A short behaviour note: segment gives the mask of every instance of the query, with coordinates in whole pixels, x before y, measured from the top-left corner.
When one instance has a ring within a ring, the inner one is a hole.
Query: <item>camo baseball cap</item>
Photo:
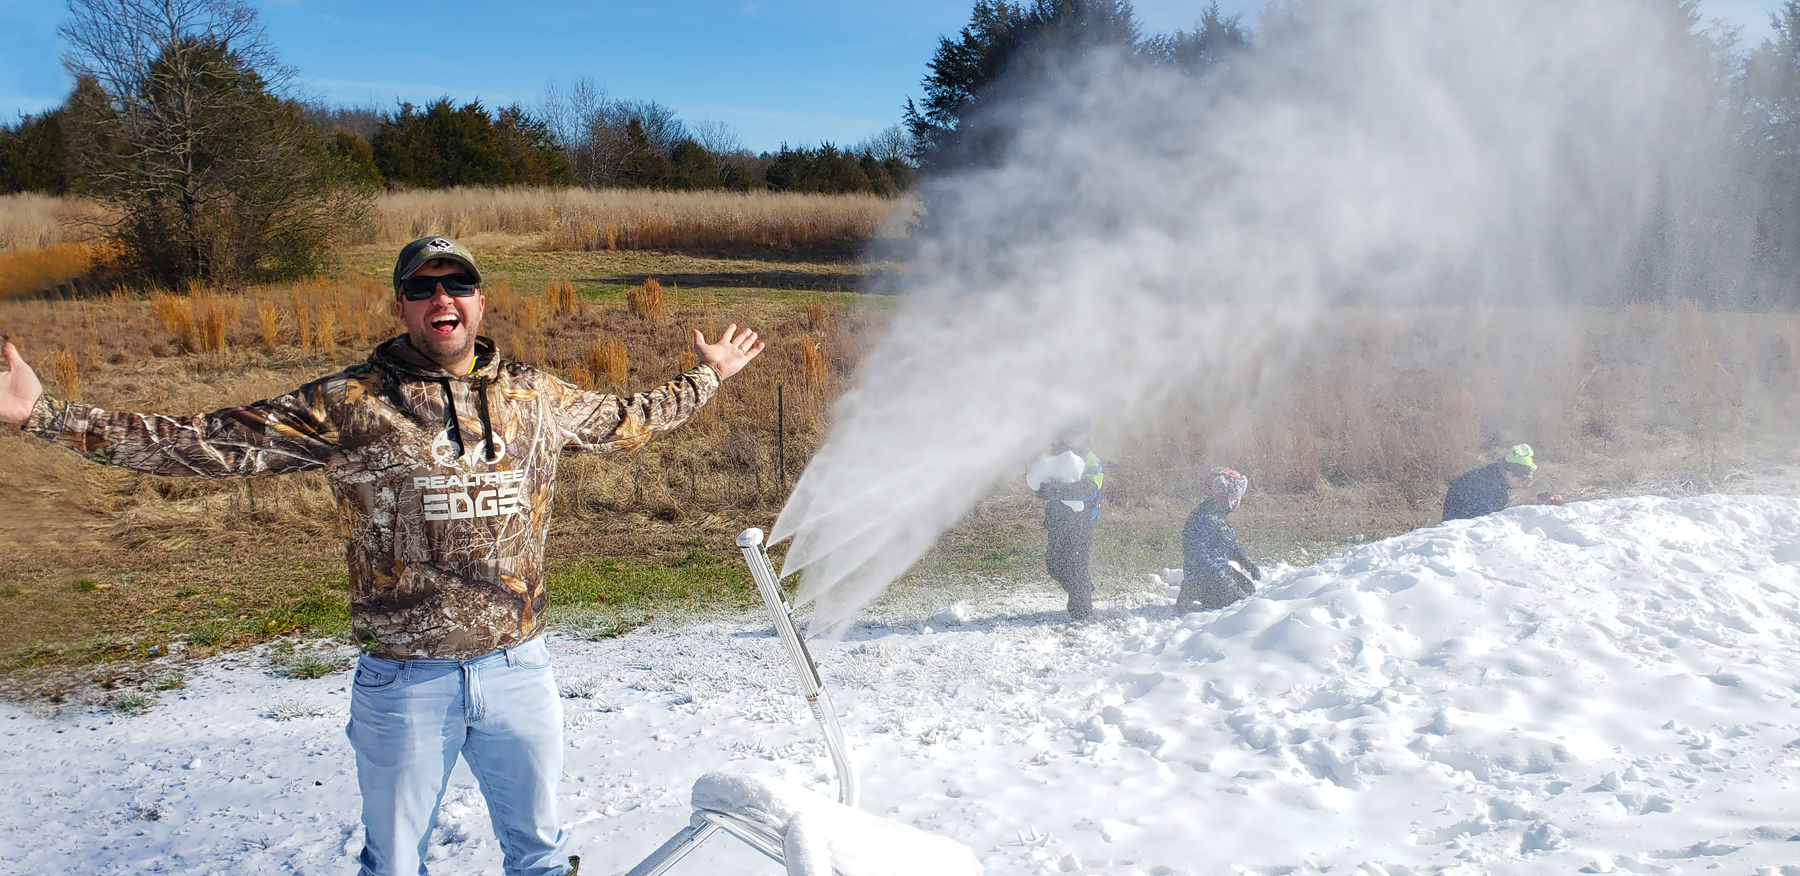
[[[427,263],[436,259],[448,259],[462,263],[474,277],[477,283],[481,281],[480,271],[471,253],[461,245],[450,238],[435,235],[417,239],[405,245],[398,256],[393,276],[394,287],[398,288],[401,282],[412,276]]]

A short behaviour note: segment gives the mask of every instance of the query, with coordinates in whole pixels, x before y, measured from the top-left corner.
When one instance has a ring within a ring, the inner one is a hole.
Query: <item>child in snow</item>
[[[1102,461],[1091,450],[1091,421],[1084,417],[1069,422],[1058,433],[1049,455],[1071,453],[1082,460],[1083,469],[1079,477],[1071,483],[1044,482],[1035,487],[1038,497],[1046,501],[1044,523],[1047,533],[1046,565],[1048,573],[1068,594],[1067,609],[1071,620],[1082,620],[1091,617],[1093,589],[1089,573],[1089,549],[1098,513],[1099,498],[1103,480]]]
[[[1513,446],[1502,459],[1457,477],[1448,489],[1443,509],[1443,520],[1469,519],[1507,509],[1510,500],[1511,490],[1521,488],[1530,482],[1536,467],[1533,461],[1533,450],[1529,445],[1521,444]]]
[[[1261,570],[1241,548],[1226,517],[1237,508],[1247,489],[1247,477],[1229,468],[1219,466],[1210,473],[1206,486],[1206,498],[1189,516],[1183,531],[1184,574],[1175,608],[1177,615],[1198,609],[1208,610],[1221,608],[1255,593],[1254,581],[1262,579]],[[1244,571],[1231,567],[1231,561],[1236,561]]]

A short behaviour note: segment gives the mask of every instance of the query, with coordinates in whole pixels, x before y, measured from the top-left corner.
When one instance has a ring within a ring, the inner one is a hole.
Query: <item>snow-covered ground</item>
[[[1313,567],[1282,570],[1262,596],[1225,611],[1172,617],[1166,601],[1114,606],[1101,622],[1067,626],[1043,595],[1020,598],[1009,611],[905,628],[863,627],[821,658],[862,765],[865,809],[968,844],[993,874],[1699,873],[1800,875],[1800,796],[1792,791],[1800,741],[1800,499],[1710,495],[1688,499],[1637,498],[1513,510],[1356,547]],[[214,659],[142,717],[97,712],[46,717],[0,705],[0,873],[349,873],[360,841],[352,760],[344,736],[347,675],[303,682],[269,677],[253,654]],[[553,641],[568,698],[564,813],[585,873],[623,871],[686,822],[689,786],[704,772],[728,770],[784,777],[832,794],[830,766],[776,641],[754,624],[712,624],[595,642]],[[480,796],[460,766],[447,795],[432,857],[434,874],[497,873],[499,858]],[[714,838],[675,873],[768,875],[779,868],[728,838]]]

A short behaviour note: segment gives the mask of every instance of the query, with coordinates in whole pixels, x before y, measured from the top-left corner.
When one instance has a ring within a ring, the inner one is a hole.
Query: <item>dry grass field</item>
[[[544,249],[561,251],[767,248],[783,250],[850,245],[879,236],[900,236],[917,205],[909,199],[887,199],[866,195],[822,195],[781,193],[671,192],[635,190],[457,188],[448,190],[389,193],[379,198],[377,223],[369,242],[400,243],[428,234],[441,233],[461,238],[481,234],[542,235]]]
[[[1327,311],[1277,343],[1246,351],[1222,374],[1129,430],[1102,421],[1096,447],[1109,461],[1108,498],[1094,557],[1103,588],[1129,586],[1144,570],[1179,562],[1178,529],[1209,466],[1227,463],[1251,475],[1253,491],[1236,522],[1253,551],[1297,562],[1345,543],[1435,523],[1446,479],[1521,440],[1539,448],[1539,485],[1577,499],[1637,493],[1713,491],[1741,476],[1747,461],[1788,462],[1800,413],[1800,317],[1644,307],[1619,310],[1461,308]],[[635,391],[655,385],[688,365],[687,328],[716,332],[729,322],[757,327],[772,346],[690,424],[634,453],[564,460],[549,551],[553,617],[599,635],[666,614],[740,607],[753,597],[730,540],[743,526],[771,524],[791,483],[827,430],[830,402],[851,382],[859,352],[882,333],[895,301],[852,291],[883,264],[621,249],[544,250],[557,225],[500,219],[454,228],[481,251],[491,314],[483,329],[510,355],[596,389]],[[0,538],[13,562],[0,569],[0,688],[61,698],[79,681],[126,685],[175,645],[195,655],[299,630],[328,634],[344,625],[342,558],[329,496],[320,477],[201,483],[148,477],[91,465],[58,448],[0,429]],[[395,330],[385,278],[392,242],[347,248],[340,274],[266,288],[98,291],[62,281],[101,256],[85,240],[40,238],[40,244],[0,251],[0,282],[63,284],[60,295],[0,295],[0,333],[19,342],[53,392],[112,408],[192,413],[269,396],[352,363]],[[1040,504],[1008,478],[921,564],[921,579],[965,572],[1027,583],[1041,576]],[[436,203],[492,198],[505,193],[444,193]]]

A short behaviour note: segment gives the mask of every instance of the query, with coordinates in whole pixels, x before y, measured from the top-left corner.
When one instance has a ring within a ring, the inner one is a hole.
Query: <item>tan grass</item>
[[[829,375],[829,362],[822,347],[810,337],[802,337],[800,342],[801,362],[801,374],[807,384],[813,387],[823,387]]]
[[[0,246],[0,298],[48,290],[88,274],[102,254],[102,247],[91,242],[61,241],[39,247],[7,252]]]
[[[646,279],[642,285],[628,290],[626,295],[628,306],[631,312],[644,319],[659,321],[666,319],[669,313],[667,298],[659,281],[655,277]]]
[[[620,391],[626,387],[629,373],[629,358],[627,348],[618,340],[596,338],[590,343],[587,353],[587,364],[590,374],[604,378],[606,387]]]
[[[194,317],[192,302],[186,298],[161,292],[153,292],[150,297],[151,310],[158,321],[166,330],[175,335],[175,340],[183,350],[190,352],[200,352],[197,327]]]
[[[85,242],[97,239],[108,214],[94,202],[81,198],[49,196],[35,193],[0,194],[0,253],[18,252],[48,247],[60,243]]]
[[[384,194],[378,201],[376,229],[369,242],[400,243],[433,233],[465,238],[479,233],[546,234],[545,248],[559,250],[622,250],[755,245],[785,247],[870,238],[900,231],[918,206],[909,199],[886,199],[865,195],[820,195],[785,193],[672,192],[620,190],[502,188],[459,188]]]
[[[66,398],[75,398],[80,395],[81,385],[79,369],[75,355],[65,350],[57,350],[42,358],[42,370],[49,376],[52,385]]]
[[[580,306],[576,290],[573,284],[567,280],[551,280],[546,287],[545,298],[550,304],[549,312],[554,317],[578,315]]]
[[[264,352],[270,354],[274,353],[281,341],[279,308],[274,302],[259,296],[256,302],[258,321]]]

